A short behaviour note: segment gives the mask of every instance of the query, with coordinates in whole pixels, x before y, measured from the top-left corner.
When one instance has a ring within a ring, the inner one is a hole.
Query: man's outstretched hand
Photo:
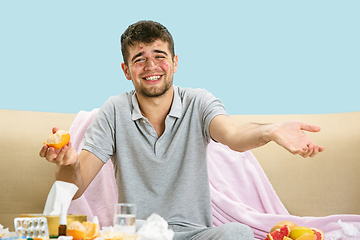
[[[270,133],[270,139],[286,149],[290,152],[294,154],[298,154],[305,158],[308,157],[313,157],[320,152],[324,151],[325,147],[317,145],[306,135],[304,131],[313,132],[320,132],[320,127],[314,125],[310,125],[299,121],[288,121],[280,124],[275,124],[273,129]]]

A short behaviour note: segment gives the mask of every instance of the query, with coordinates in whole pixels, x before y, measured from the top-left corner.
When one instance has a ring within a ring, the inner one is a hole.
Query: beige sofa
[[[275,144],[271,143],[263,147],[252,151],[260,163],[281,200],[291,214],[301,216],[324,216],[332,214],[360,214],[360,112],[308,115],[237,115],[231,117],[240,122],[279,122],[294,119],[321,126],[321,133],[308,133],[317,144],[326,146],[325,151],[314,158],[303,159],[299,156],[291,154]],[[0,109],[0,223],[14,231],[13,219],[21,214],[42,213],[48,193],[55,180],[54,173],[56,166],[47,162],[37,155],[44,141],[50,133],[53,126],[68,130],[76,115],[70,114],[6,110]]]

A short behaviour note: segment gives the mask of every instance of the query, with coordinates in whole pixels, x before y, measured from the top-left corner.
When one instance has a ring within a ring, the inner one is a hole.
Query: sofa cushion
[[[1,163],[0,168],[1,183],[0,192],[1,199],[0,204],[0,222],[5,228],[9,227],[13,231],[14,227],[13,219],[21,214],[32,213],[42,213],[44,208],[47,195],[51,187],[55,180],[55,174],[56,166],[39,157],[39,152],[45,140],[51,133],[52,127],[56,126],[67,131],[76,115],[77,114],[69,114],[38,112],[8,110],[0,109],[0,159]]]

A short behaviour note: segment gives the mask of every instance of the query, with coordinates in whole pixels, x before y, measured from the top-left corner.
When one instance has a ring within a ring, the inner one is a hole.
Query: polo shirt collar
[[[168,115],[174,117],[178,118],[181,117],[182,107],[181,100],[179,94],[179,87],[175,86],[173,86],[174,91],[174,95],[172,105],[170,111]],[[138,101],[134,90],[132,93],[132,98],[131,98],[133,109],[132,116],[132,120],[134,121],[144,118],[144,116],[142,115],[140,110]]]

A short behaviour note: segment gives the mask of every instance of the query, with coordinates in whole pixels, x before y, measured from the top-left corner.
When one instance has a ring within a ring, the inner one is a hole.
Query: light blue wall
[[[207,89],[224,102],[230,114],[292,114],[360,111],[359,82],[360,76],[360,1],[307,0],[301,1],[286,0],[280,1],[238,0],[228,1],[72,1],[0,1],[0,77],[1,83],[0,108],[8,109],[73,113],[100,107],[107,98],[132,89],[132,83],[124,78],[120,65],[122,60],[119,48],[119,37],[128,25],[142,19],[156,20],[168,27],[175,40],[175,50],[179,57],[178,71],[175,75],[175,84],[184,87],[199,87]]]

